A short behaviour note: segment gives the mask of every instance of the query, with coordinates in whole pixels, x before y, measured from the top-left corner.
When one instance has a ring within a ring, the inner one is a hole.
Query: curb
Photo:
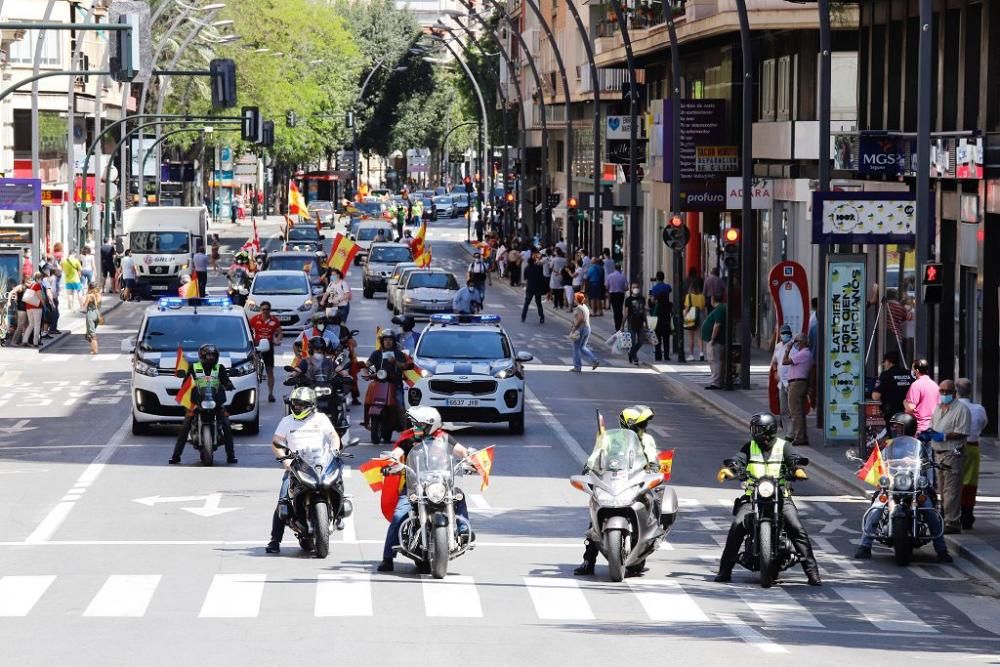
[[[74,332],[69,329],[60,330],[59,335],[46,340],[40,348],[37,348],[37,352],[42,352],[52,347],[66,339]],[[103,316],[114,311],[121,306],[124,302],[117,298],[110,306],[101,310],[101,315]],[[113,294],[109,296],[118,296]]]

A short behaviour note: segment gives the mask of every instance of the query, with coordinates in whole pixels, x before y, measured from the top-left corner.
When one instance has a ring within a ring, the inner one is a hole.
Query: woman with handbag
[[[97,283],[90,283],[83,303],[86,324],[85,337],[90,345],[90,354],[95,355],[99,353],[98,340],[96,336],[96,331],[99,325],[103,324],[103,318],[100,312],[101,296]]]
[[[582,372],[582,361],[585,357],[591,364],[594,371],[600,364],[599,358],[588,348],[588,342],[591,334],[590,321],[590,311],[586,303],[587,297],[582,292],[574,294],[574,300],[576,305],[573,322],[568,335],[573,344],[573,363],[572,372]]]
[[[700,283],[691,281],[684,299],[683,322],[689,359],[694,359],[696,346],[698,348],[700,361],[705,361],[705,354],[704,343],[700,334],[701,324],[704,318],[705,300]]]

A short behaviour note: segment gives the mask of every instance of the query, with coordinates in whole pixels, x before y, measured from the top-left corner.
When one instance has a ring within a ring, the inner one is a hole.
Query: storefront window
[[[883,313],[885,325],[881,327],[884,334],[884,350],[901,350],[908,364],[913,358],[913,348],[916,326],[915,318],[916,300],[915,284],[916,274],[915,249],[908,247],[888,244],[885,248],[885,273],[883,282],[885,286],[885,309]]]

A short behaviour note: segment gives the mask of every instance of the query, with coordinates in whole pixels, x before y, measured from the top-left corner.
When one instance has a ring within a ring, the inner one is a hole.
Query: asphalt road
[[[313,659],[318,652],[339,664],[525,664],[612,663],[659,660],[803,664],[887,663],[986,664],[1000,655],[1000,586],[964,560],[941,566],[926,546],[908,569],[897,568],[882,548],[871,562],[851,561],[865,500],[840,495],[833,484],[818,478],[798,486],[799,504],[816,547],[825,586],[808,587],[799,568],[786,572],[782,586],[761,591],[752,573],[737,569],[732,586],[711,582],[738,489],[714,482],[719,463],[738,448],[745,438],[712,413],[669,389],[654,370],[610,358],[598,372],[568,373],[571,351],[564,322],[554,316],[520,323],[518,295],[495,284],[487,290],[487,310],[501,315],[518,348],[536,356],[528,369],[529,401],[525,436],[510,436],[502,426],[456,427],[456,438],[475,447],[497,445],[491,487],[480,493],[478,479],[465,481],[479,546],[451,564],[446,580],[428,580],[399,558],[396,573],[376,574],[386,527],[374,496],[356,471],[346,479],[357,509],[324,561],[301,554],[290,535],[276,557],[263,553],[281,475],[267,442],[281,414],[281,404],[264,404],[261,436],[236,436],[239,465],[202,468],[189,449],[181,466],[166,466],[175,432],[135,438],[129,430],[129,357],[119,352],[120,340],[134,333],[146,304],[125,304],[111,315],[101,333],[102,355],[91,357],[81,336],[73,336],[44,354],[9,349],[0,360],[0,636],[9,665],[177,664],[191,661],[254,664]],[[593,443],[596,408],[612,423],[622,406],[639,401],[657,413],[653,431],[661,447],[675,448],[673,483],[683,510],[666,547],[650,560],[646,575],[613,585],[601,560],[593,577],[573,577],[582,552],[586,497],[567,484]],[[349,325],[360,330],[362,351],[372,348],[375,326],[389,323],[383,295],[362,299],[359,268],[348,276],[355,288]],[[432,225],[435,263],[464,273],[464,219]],[[229,251],[245,241],[247,228],[218,228]],[[380,447],[358,446],[354,466],[378,454]],[[209,290],[222,289],[222,277],[212,277]],[[276,228],[261,226],[262,237],[270,239]]]

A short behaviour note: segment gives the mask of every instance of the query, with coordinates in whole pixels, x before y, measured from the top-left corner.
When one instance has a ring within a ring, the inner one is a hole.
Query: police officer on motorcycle
[[[475,453],[475,449],[467,448],[456,441],[442,429],[442,420],[440,414],[436,409],[426,406],[410,407],[406,414],[409,428],[401,433],[390,456],[397,461],[402,461],[414,447],[420,446],[425,439],[442,436],[455,445],[451,453],[459,459]],[[399,544],[399,529],[410,513],[411,505],[407,495],[404,491],[400,495],[387,531],[383,552],[383,560],[377,568],[377,572],[390,572],[394,570],[394,547]],[[463,497],[455,502],[455,513],[465,521],[459,523],[456,532],[461,536],[469,531],[469,518],[466,500],[463,493]]]
[[[734,507],[734,518],[730,528],[715,581],[722,583],[730,582],[732,570],[736,563],[739,550],[747,535],[747,519],[752,510],[750,484],[759,477],[771,477],[776,478],[785,497],[782,505],[785,530],[799,557],[810,585],[818,586],[822,584],[810,541],[792,500],[791,490],[786,480],[786,473],[793,470],[795,479],[806,479],[807,475],[798,463],[801,459],[787,440],[777,437],[778,424],[776,418],[769,413],[759,413],[750,418],[751,440],[744,445],[734,459],[734,467],[740,469],[745,467],[748,478],[747,492],[737,500]],[[721,482],[736,475],[734,471],[725,466],[718,471],[717,479]]]
[[[621,428],[634,431],[638,436],[642,444],[642,449],[646,459],[646,469],[652,473],[660,470],[655,439],[646,431],[654,416],[652,409],[645,405],[633,405],[621,410],[619,421]],[[582,564],[573,571],[576,576],[593,575],[596,559],[600,546],[585,538],[585,551]],[[601,447],[595,447],[584,468],[584,475],[593,467],[601,453]]]
[[[196,407],[205,399],[212,397],[216,404],[216,416],[222,427],[224,444],[228,463],[233,464],[239,463],[234,452],[233,436],[230,422],[224,408],[226,400],[225,390],[234,391],[234,387],[225,368],[219,364],[219,351],[214,344],[204,344],[198,349],[199,360],[190,366],[185,377],[191,377],[194,385],[191,394],[192,401]],[[169,464],[179,464],[182,452],[187,442],[195,414],[195,408],[187,410]]]
[[[872,557],[871,549],[883,512],[871,511],[866,514],[860,545],[854,555],[854,559],[868,559]],[[937,535],[932,541],[940,563],[950,563],[954,561],[949,553],[943,535],[942,519],[938,512],[930,511],[923,513],[931,534]],[[891,417],[887,429],[889,439],[883,444],[887,445],[893,438],[905,436],[916,437],[918,425],[914,416],[900,411]],[[925,444],[921,448],[922,466],[929,466],[933,458],[929,447]],[[934,505],[932,499],[937,493],[932,489],[925,496],[920,509],[932,509]],[[877,489],[872,495],[872,506],[886,504],[878,499],[880,494]]]

